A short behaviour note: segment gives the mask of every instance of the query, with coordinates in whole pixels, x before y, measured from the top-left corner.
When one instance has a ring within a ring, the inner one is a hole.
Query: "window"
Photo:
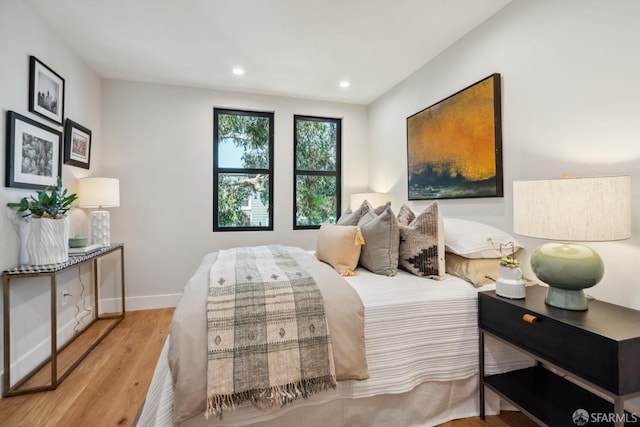
[[[274,114],[267,112],[256,112],[221,109],[214,108],[214,149],[213,186],[214,190],[213,205],[214,231],[230,231],[273,230],[273,128]]]
[[[294,115],[294,229],[309,229],[318,228],[324,222],[335,223],[340,213],[341,187],[341,119],[313,117]]]

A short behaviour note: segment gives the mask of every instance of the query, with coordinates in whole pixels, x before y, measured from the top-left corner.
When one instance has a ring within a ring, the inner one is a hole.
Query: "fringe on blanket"
[[[209,396],[207,399],[207,410],[204,416],[208,419],[210,415],[215,415],[221,420],[223,416],[223,411],[235,410],[236,407],[247,402],[251,402],[254,407],[263,410],[273,409],[275,407],[282,407],[300,398],[307,398],[316,393],[330,389],[336,389],[336,380],[335,376],[328,376],[304,380],[280,386],[276,386],[266,389],[250,390],[242,392],[220,395]]]

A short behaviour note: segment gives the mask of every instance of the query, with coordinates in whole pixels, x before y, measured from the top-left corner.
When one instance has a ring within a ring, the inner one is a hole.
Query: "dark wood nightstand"
[[[640,395],[640,311],[594,300],[590,300],[588,311],[569,311],[548,306],[544,302],[546,288],[539,286],[526,288],[526,299],[512,300],[500,297],[493,291],[479,293],[478,321],[480,334],[480,416],[484,420],[484,387],[488,387],[541,424],[553,426],[569,426],[584,425],[573,421],[579,409],[587,412],[589,425],[640,425],[640,414],[624,413],[624,400]],[[484,376],[484,337],[485,333],[526,353],[539,362],[536,366],[502,374]],[[568,379],[577,380],[597,391],[603,398]],[[553,372],[545,367],[553,367]]]

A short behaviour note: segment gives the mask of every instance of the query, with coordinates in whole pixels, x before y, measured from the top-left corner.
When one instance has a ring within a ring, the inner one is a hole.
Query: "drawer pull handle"
[[[528,323],[532,324],[536,322],[537,321],[537,317],[533,315],[529,314],[524,314],[521,319]]]

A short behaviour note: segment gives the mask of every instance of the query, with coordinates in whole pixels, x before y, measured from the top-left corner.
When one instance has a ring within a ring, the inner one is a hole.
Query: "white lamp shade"
[[[564,241],[605,241],[627,239],[631,234],[631,219],[630,176],[618,176],[614,177],[572,178],[549,180],[523,181],[513,181],[514,221],[514,233],[526,236]]]
[[[370,193],[356,193],[351,195],[350,202],[350,207],[352,210],[357,209],[361,205],[364,200],[367,200],[373,207],[377,207],[383,205],[389,201],[388,195],[385,193],[378,193],[372,192]]]
[[[83,178],[78,181],[78,205],[82,208],[93,208],[116,207],[120,206],[119,180],[114,178],[94,177]]]

